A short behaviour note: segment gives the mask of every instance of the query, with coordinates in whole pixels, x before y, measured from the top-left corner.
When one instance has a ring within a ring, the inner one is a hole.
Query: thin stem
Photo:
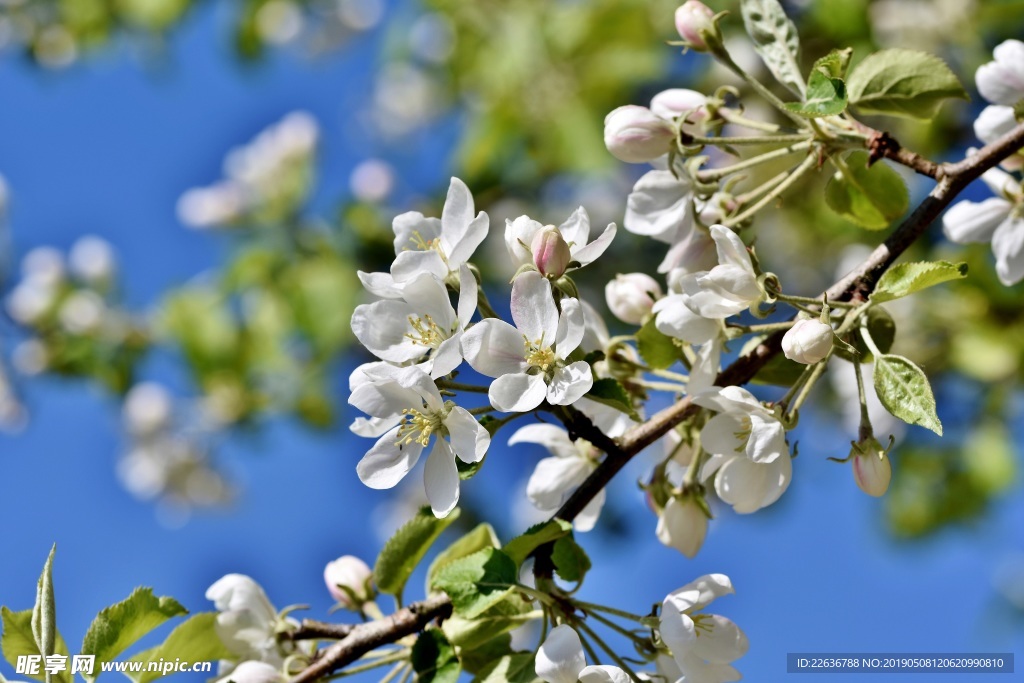
[[[463,391],[477,393],[488,393],[489,388],[487,387],[456,382],[448,380],[439,380],[436,382],[438,389],[446,389],[456,391]]]
[[[808,155],[801,164],[794,169],[787,178],[761,199],[741,213],[728,218],[723,221],[726,226],[732,227],[748,219],[769,203],[778,197],[801,178],[816,162],[816,155]]]
[[[703,463],[706,454],[703,448],[699,448],[693,455],[690,463],[684,476],[683,485],[684,489],[690,488],[699,482],[699,473]]]
[[[785,294],[778,291],[772,291],[771,294],[779,301],[786,303],[796,303],[811,306],[816,306],[820,309],[822,302],[822,298],[816,298]],[[829,306],[833,308],[856,308],[859,304],[843,301],[828,301]]]
[[[632,381],[641,386],[657,391],[662,391],[672,393],[686,393],[686,385],[666,382],[653,381],[639,378]]]
[[[759,130],[772,133],[777,133],[783,128],[772,123],[747,118],[735,110],[722,107],[718,111],[718,115],[726,121],[735,125],[755,130]]]
[[[787,178],[790,171],[783,171],[757,187],[745,193],[736,196],[735,200],[738,205],[744,205],[761,197]]]
[[[631,631],[609,619],[596,612],[589,612],[588,616],[595,619],[623,636],[635,641],[639,640],[635,631]]]
[[[575,622],[583,632],[584,631],[603,651],[607,653],[612,660],[635,681],[639,683],[641,680],[635,671],[609,646],[581,619]]]
[[[411,651],[409,648],[403,648],[389,655],[381,657],[361,665],[350,667],[342,670],[330,678],[340,678],[350,676],[377,668],[401,660],[407,659]]]
[[[743,79],[770,104],[796,124],[798,128],[803,129],[808,127],[807,120],[788,110],[785,105],[780,99],[758,80],[750,75],[735,62],[723,47],[713,53],[724,65]]]
[[[733,329],[742,330],[744,334],[753,333],[772,332],[779,330],[786,330],[790,328],[795,324],[795,320],[782,321],[782,322],[747,325],[729,325]]]
[[[684,135],[685,141],[703,145],[726,146],[732,146],[768,144],[791,142],[797,142],[808,140],[808,134],[779,134],[778,135],[710,137],[691,135]]]
[[[468,409],[468,413],[475,415],[480,415],[489,413],[494,412],[494,408],[490,406],[482,406]]]
[[[641,623],[645,617],[619,609],[577,600],[573,600],[574,604],[589,612],[599,611]]]
[[[791,415],[796,413],[808,396],[817,381],[826,369],[832,354],[831,350],[828,355],[822,360],[812,366],[810,373],[792,404],[787,408],[787,412]]]
[[[871,425],[863,378],[861,372],[861,362],[854,356],[853,364],[857,386],[860,411],[860,430],[863,434],[866,430],[870,433]]]
[[[814,141],[802,137],[803,141],[778,148],[765,153],[748,158],[734,164],[724,167],[702,170],[697,173],[698,179],[703,182],[714,182],[736,172],[763,164],[776,159],[785,157],[810,148]]]

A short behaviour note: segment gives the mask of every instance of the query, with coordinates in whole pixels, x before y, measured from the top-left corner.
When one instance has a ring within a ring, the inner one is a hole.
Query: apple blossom
[[[1012,106],[1024,98],[1024,42],[1014,39],[1003,41],[993,52],[994,61],[981,65],[976,71],[976,83],[979,91],[986,100],[995,104]]]
[[[783,352],[786,358],[802,364],[813,364],[819,362],[827,357],[833,346],[834,333],[831,326],[816,319],[799,319],[785,334],[781,343]]]
[[[715,241],[719,264],[708,271],[685,274],[677,282],[681,291],[689,296],[689,306],[702,317],[723,319],[755,306],[763,300],[764,295],[747,249],[736,233],[724,226],[716,225],[710,228],[711,237]]]
[[[728,618],[715,614],[706,614],[701,611],[717,598],[734,592],[730,579],[722,574],[708,574],[667,595],[663,602],[659,625],[659,631],[662,640],[669,649],[685,680],[708,680],[699,676],[708,664],[720,667],[727,665],[743,656],[749,648],[748,639],[741,629]],[[721,673],[729,675],[731,667],[717,669]],[[735,679],[717,677],[709,680],[717,681],[726,681]]]
[[[471,327],[462,337],[463,355],[469,364],[480,373],[497,379],[491,383],[488,394],[492,407],[503,412],[525,412],[533,410],[545,400],[554,405],[571,405],[589,391],[593,383],[591,368],[586,361],[567,362],[569,355],[579,347],[584,334],[584,317],[579,301],[573,298],[562,298],[560,311],[556,308],[549,281],[536,272],[525,272],[513,282],[511,311],[515,327],[502,320],[488,318]]]
[[[691,49],[698,51],[707,51],[716,44],[721,44],[722,37],[714,17],[714,12],[707,6],[697,0],[689,0],[676,10],[675,17],[675,25],[679,34]]]
[[[659,515],[656,530],[657,537],[663,545],[674,548],[690,559],[694,558],[702,546],[706,536],[708,524],[708,517],[701,505],[687,495],[681,497],[671,496]]]
[[[324,568],[324,580],[329,592],[338,604],[347,609],[359,611],[365,602],[372,599],[375,592],[372,586],[372,570],[364,561],[357,557],[350,555],[346,555],[329,562]]]
[[[572,441],[564,429],[550,424],[537,423],[523,426],[511,436],[508,442],[510,446],[521,443],[533,443],[543,445],[553,456],[539,460],[527,485],[527,495],[536,508],[548,514],[556,512],[596,468],[602,453],[589,442],[581,438]],[[590,531],[596,523],[605,500],[605,491],[601,489],[574,520],[574,526],[577,531],[583,532]]]
[[[150,436],[167,428],[171,423],[173,404],[171,396],[167,389],[161,385],[153,382],[143,382],[135,385],[129,390],[125,397],[122,409],[123,418],[126,429],[133,434],[140,436]]]
[[[227,574],[207,589],[205,597],[213,602],[219,613],[216,618],[215,627],[217,634],[227,649],[244,660],[251,659],[278,666],[283,663],[282,652],[275,633],[278,621],[277,611],[270,602],[260,585],[251,578],[240,574]]]
[[[362,345],[383,360],[395,363],[420,361],[422,369],[435,378],[449,374],[462,363],[460,340],[476,309],[477,297],[477,282],[466,264],[460,266],[458,310],[452,307],[446,286],[435,274],[425,272],[410,278],[400,293],[400,299],[386,299],[356,307],[352,316],[352,331]]]
[[[611,222],[595,240],[590,241],[590,219],[584,207],[579,207],[559,227],[545,226],[527,216],[523,216],[507,221],[504,239],[513,267],[518,269],[531,266],[546,276],[557,279],[574,263],[577,268],[590,264],[605,252],[616,234],[616,226]],[[569,250],[567,261],[565,247]]]
[[[644,174],[635,184],[627,199],[624,227],[632,233],[649,237],[668,244],[675,244],[692,232],[694,224],[694,184],[687,174],[681,173],[678,177],[669,170],[655,169]]]
[[[973,125],[975,134],[982,142],[989,144],[994,142],[1003,135],[1011,131],[1018,124],[1013,107],[998,105],[989,105],[980,112]],[[1009,171],[1020,171],[1024,166],[1024,155],[1019,151],[1000,163],[1000,166]]]
[[[891,479],[892,471],[888,452],[892,445],[888,448],[884,447],[872,436],[853,444],[850,454],[855,481],[860,489],[869,495],[876,497],[884,495],[888,488]]]
[[[283,683],[287,680],[278,668],[262,661],[250,661],[241,662],[227,674],[216,680],[216,683]]]
[[[116,270],[116,258],[110,244],[99,236],[87,235],[78,239],[72,246],[68,255],[68,263],[70,271],[84,282],[92,284],[104,284],[110,280]]]
[[[611,111],[605,118],[604,138],[605,144],[611,154],[620,160],[629,163],[645,163],[668,153],[676,134],[671,123],[653,113],[649,108],[635,105],[624,105]]]
[[[394,487],[415,465],[423,451],[434,438],[434,446],[427,458],[424,473],[425,492],[435,515],[444,518],[455,506],[459,497],[459,474],[455,460],[456,456],[466,463],[479,462],[485,456],[490,440],[488,433],[467,410],[444,400],[430,377],[417,366],[401,369],[393,379],[368,382],[358,387],[350,396],[350,404],[374,417],[383,419],[390,427],[357,464],[357,474],[363,483],[374,489],[388,489]]]
[[[697,91],[679,88],[674,88],[660,92],[653,97],[650,104],[650,110],[659,117],[670,120],[681,117],[681,129],[688,134],[695,135],[702,133],[700,124],[708,118],[707,106],[707,96]]]
[[[650,315],[654,303],[662,294],[660,285],[651,277],[643,273],[630,273],[628,274],[617,274],[615,278],[607,284],[605,289],[606,301],[612,313],[625,323],[636,325],[641,325],[646,317]]]
[[[535,661],[535,671],[537,676],[547,683],[629,683],[631,679],[622,669],[608,665],[587,665],[582,643],[576,631],[570,625],[562,624],[552,629],[538,649]]]

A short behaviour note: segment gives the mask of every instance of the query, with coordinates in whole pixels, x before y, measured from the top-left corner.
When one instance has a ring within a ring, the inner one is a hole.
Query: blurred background
[[[0,539],[0,603],[17,610],[32,607],[39,570],[53,541],[59,626],[74,652],[95,612],[145,584],[198,612],[212,608],[202,594],[223,573],[244,572],[261,583],[276,606],[308,602],[310,617],[324,618],[332,602],[322,582],[323,564],[345,553],[372,560],[392,530],[424,501],[419,469],[391,493],[366,489],[354,472],[369,443],[348,433],[347,374],[369,356],[352,344],[347,325],[353,306],[363,300],[355,270],[382,270],[392,259],[390,218],[411,208],[438,216],[450,175],[462,177],[491,218],[492,236],[478,254],[498,301],[509,276],[501,235],[504,219],[525,214],[556,225],[582,203],[597,226],[622,220],[626,195],[643,170],[614,161],[601,143],[604,114],[623,103],[643,104],[665,87],[713,88],[735,81],[704,58],[672,48],[674,3],[661,0],[423,0],[0,0],[0,212],[4,308],[0,322]],[[885,499],[869,499],[856,488],[849,467],[825,460],[845,455],[857,421],[842,408],[852,384],[834,367],[792,437],[800,442],[793,484],[779,503],[745,517],[716,502],[708,539],[695,561],[659,544],[638,482],[655,460],[641,455],[612,485],[613,494],[597,528],[579,539],[595,562],[582,598],[639,611],[703,572],[730,574],[739,594],[714,605],[748,632],[752,649],[737,665],[747,680],[782,680],[788,652],[1024,652],[1024,499],[1020,485],[1024,413],[1024,288],[999,285],[987,245],[951,246],[935,228],[913,256],[967,260],[971,276],[889,308],[897,324],[896,346],[932,376],[947,436],[876,422],[876,433],[895,432],[894,481]],[[1024,2],[966,0],[808,0],[783,3],[799,27],[806,64],[834,48],[912,47],[941,54],[973,93],[973,73],[1000,40],[1024,35]],[[884,236],[859,229],[826,210],[817,191],[798,192],[758,221],[758,252],[766,269],[781,273],[787,290],[813,296]],[[508,449],[501,432],[484,469],[463,487],[461,529],[487,518],[506,540],[539,518],[525,497],[525,482],[543,451],[530,446]],[[977,143],[970,125],[983,104],[949,103],[927,127],[886,118],[867,121],[934,159],[957,158]],[[581,273],[582,297],[603,308],[603,285],[616,271],[653,270],[663,253],[620,230],[613,258]],[[755,71],[759,68],[736,12],[724,22],[736,60]],[[912,197],[921,198],[931,185],[907,175]]]

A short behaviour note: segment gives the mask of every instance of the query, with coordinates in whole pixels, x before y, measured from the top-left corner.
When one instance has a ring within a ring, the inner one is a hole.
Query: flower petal
[[[547,389],[547,397],[549,402],[555,405],[571,405],[589,391],[593,385],[593,377],[590,365],[585,361],[577,361],[567,366],[559,367],[554,373]]]
[[[682,294],[672,294],[654,303],[651,311],[656,315],[655,324],[656,328],[666,335],[677,338],[692,344],[705,344],[719,337],[723,330],[723,325],[720,319],[707,318],[700,315],[688,305],[689,296]]]
[[[736,593],[728,575],[718,573],[701,575],[678,590],[682,592],[697,591],[698,595],[693,604],[692,610],[701,610],[719,597]]]
[[[530,249],[534,236],[544,227],[538,222],[524,215],[512,220],[506,220],[505,241],[507,250],[514,268],[534,263]]]
[[[700,436],[701,444],[706,451],[710,453],[730,456],[745,452],[746,442],[747,419],[728,413],[720,413],[710,419],[701,430]]]
[[[562,300],[562,309],[558,321],[554,343],[556,357],[563,360],[580,346],[584,336],[585,330],[584,313],[579,301],[574,298],[567,298]]]
[[[459,500],[460,480],[453,452],[446,441],[442,439],[436,439],[434,447],[427,459],[424,470],[424,483],[426,495],[435,516],[439,518],[444,518],[452,511]]]
[[[1012,208],[1011,203],[1000,197],[993,197],[978,203],[967,200],[960,201],[951,207],[944,215],[942,221],[944,234],[950,241],[961,244],[977,242],[988,242],[997,228],[1008,216]]]
[[[534,506],[543,511],[553,511],[561,507],[571,494],[595,468],[584,459],[578,457],[550,457],[539,460],[527,484],[527,495]]]
[[[491,384],[488,394],[492,406],[502,412],[529,412],[541,404],[547,391],[543,377],[539,375],[528,375],[524,373],[512,373],[500,376]]]
[[[668,170],[654,170],[647,173],[639,179],[628,197],[624,223],[625,229],[636,234],[649,236],[657,240],[670,244],[676,242],[679,236],[691,230],[694,222],[693,201],[693,185],[687,180],[679,180]]]
[[[996,230],[992,240],[992,248],[996,258],[996,270],[1000,280],[1005,286],[1011,286],[1024,279],[1024,220],[1017,218],[1012,218],[1001,224]]]
[[[725,462],[717,474],[715,481],[716,492],[723,501],[733,506],[735,512],[742,514],[752,513],[775,502],[788,487],[792,471],[790,458],[787,454],[771,463],[763,464],[754,463],[748,457],[736,457]]]
[[[420,212],[410,211],[394,217],[392,226],[395,235],[394,242],[396,256],[408,251],[421,251],[424,244],[440,237],[441,233],[442,223],[440,219],[431,217],[426,217]]]
[[[712,663],[719,664],[728,664],[743,656],[749,648],[749,642],[747,637],[741,629],[733,622],[725,617],[718,615],[707,615],[702,623],[702,627],[710,626],[710,632],[702,632],[692,648],[694,654]]]
[[[666,599],[663,604],[659,625],[659,632],[664,643],[668,646],[678,663],[679,658],[689,652],[697,638],[697,633],[693,620],[679,608],[680,604],[674,600]]]
[[[467,265],[463,264],[459,270],[459,292],[457,308],[457,318],[461,329],[467,328],[476,309],[479,292],[478,282],[472,272]]]
[[[558,328],[559,316],[552,295],[550,282],[538,273],[530,271],[518,276],[512,286],[511,313],[517,329],[532,343],[542,341],[545,346],[552,346],[555,342]]]
[[[395,427],[380,438],[374,446],[364,456],[357,465],[357,473],[360,479],[366,486],[376,489],[388,489],[393,487],[414,467],[424,447],[415,441],[401,446],[397,445],[398,427]]]
[[[353,312],[351,322],[353,333],[360,343],[381,359],[399,363],[420,358],[429,351],[429,347],[417,343],[407,336],[410,329],[409,317],[415,316],[415,312],[406,302],[387,299],[368,304],[357,306]]]
[[[463,462],[470,463],[480,462],[486,454],[490,441],[490,434],[469,411],[459,406],[454,406],[444,421],[450,436],[452,450]]]
[[[508,439],[508,445],[515,445],[521,443],[533,443],[542,445],[552,454],[562,458],[574,458],[579,456],[575,446],[569,438],[566,430],[556,425],[545,423],[533,423],[520,428]]]
[[[395,281],[391,274],[380,272],[368,273],[361,271],[357,271],[358,276],[365,289],[375,296],[388,299],[400,299],[402,296],[402,288]]]
[[[538,649],[535,662],[535,671],[537,676],[548,683],[577,683],[580,674],[586,666],[586,662],[582,644],[578,635],[570,626],[563,624],[552,629],[545,640]]]
[[[586,245],[572,251],[573,260],[577,261],[584,266],[594,261],[602,255],[609,247],[617,232],[616,224],[610,223],[598,238]]]
[[[750,423],[751,431],[745,449],[747,455],[753,462],[762,463],[770,463],[781,457],[785,453],[789,453],[785,438],[785,430],[782,424],[775,418],[755,412],[750,415]]]
[[[589,217],[584,207],[580,206],[557,228],[563,239],[569,244],[571,253],[575,256],[578,250],[586,246],[589,241],[590,231],[591,227]]]
[[[391,267],[391,274],[396,282],[401,285],[408,282],[421,274],[429,273],[443,280],[448,274],[449,269],[441,255],[434,248],[426,251],[402,251],[396,258]]]
[[[521,333],[504,321],[492,318],[488,318],[470,327],[462,336],[461,345],[464,358],[476,371],[490,377],[499,377],[506,374],[521,372],[525,368],[524,343]]]
[[[580,683],[632,683],[631,678],[619,667],[608,665],[591,665],[586,667],[580,672],[579,677]]]
[[[605,501],[606,494],[604,488],[598,492],[576,517],[573,524],[575,530],[582,533],[588,532],[593,529],[597,522],[602,508]]]

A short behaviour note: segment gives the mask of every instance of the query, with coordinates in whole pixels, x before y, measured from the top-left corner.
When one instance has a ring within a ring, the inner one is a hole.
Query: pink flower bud
[[[362,604],[373,597],[373,588],[371,587],[372,571],[362,560],[354,556],[345,555],[327,564],[324,571],[324,579],[331,596],[341,605],[348,609],[359,610]]]
[[[882,447],[880,443],[872,436],[853,446],[852,454],[852,463],[855,480],[859,488],[870,496],[881,497],[888,489],[892,474],[891,463],[887,453],[888,449]]]
[[[811,319],[800,319],[785,334],[782,341],[782,348],[786,358],[804,364],[813,364],[822,360],[827,356],[833,345],[833,330],[830,325]]]
[[[698,135],[701,131],[699,124],[708,118],[708,113],[706,109],[707,97],[700,92],[687,89],[675,88],[662,91],[652,98],[650,109],[656,115],[667,120],[682,118],[685,122],[681,129],[692,135]]]
[[[697,0],[689,0],[676,10],[675,17],[675,24],[680,36],[687,42],[690,48],[699,51],[707,51],[709,48],[707,40],[711,39],[721,43],[721,36],[714,17],[714,12],[707,6]]]
[[[631,273],[629,274],[620,274],[606,285],[605,291],[607,304],[614,315],[624,322],[629,324],[640,325],[650,313],[656,298],[660,298],[662,291],[657,281],[643,273]]]
[[[675,134],[671,124],[644,107],[633,105],[627,105],[618,108],[609,113],[605,120],[604,138],[606,146],[613,156],[628,163],[642,163],[650,161],[667,153]]]
[[[552,226],[549,226],[535,234],[531,244],[531,248],[534,264],[540,273],[546,276],[557,278],[564,274],[567,267],[572,259],[569,246],[564,239],[559,231]]]

